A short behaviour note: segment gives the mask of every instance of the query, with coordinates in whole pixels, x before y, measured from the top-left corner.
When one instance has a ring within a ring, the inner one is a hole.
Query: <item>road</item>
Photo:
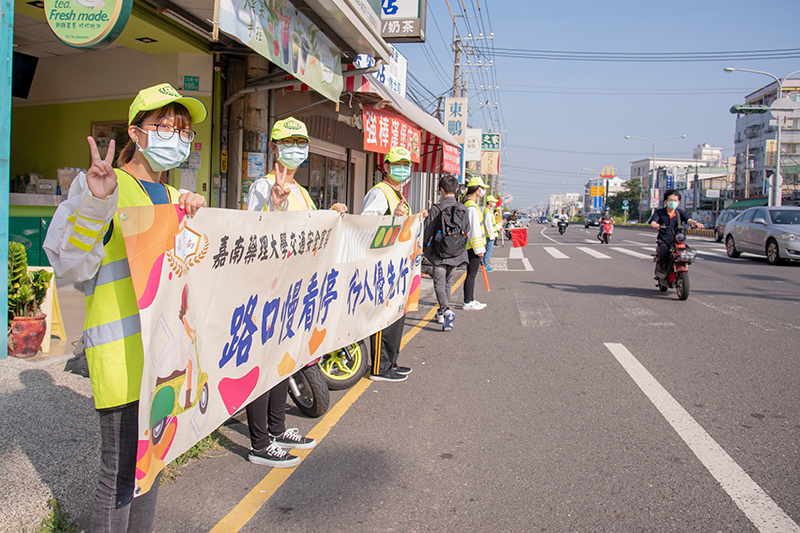
[[[529,231],[529,245],[522,249],[497,248],[489,294],[479,280],[476,297],[489,305],[480,312],[456,311],[455,331],[448,333],[422,319],[430,307],[409,316],[406,326],[423,325],[403,349],[400,362],[415,369],[405,383],[361,383],[336,409],[337,421],[306,420],[292,406],[287,423],[325,436],[296,469],[274,470],[247,463],[247,427],[233,419],[221,429],[234,443],[210,458],[188,465],[177,483],[161,487],[156,531],[330,532],[501,531],[680,531],[800,531],[800,298],[800,264],[771,266],[761,257],[726,258],[723,246],[708,239],[689,239],[700,255],[690,268],[691,296],[680,302],[673,291],[659,293],[652,278],[654,234],[644,229],[617,228],[610,245],[599,245],[595,229],[572,225],[563,237],[553,227],[533,225]]]

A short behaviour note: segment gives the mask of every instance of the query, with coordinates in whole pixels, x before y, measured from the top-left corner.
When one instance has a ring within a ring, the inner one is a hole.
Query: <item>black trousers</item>
[[[405,314],[395,322],[371,337],[371,347],[373,356],[372,369],[373,375],[386,374],[390,372],[397,367],[397,361],[399,356],[405,321]]]
[[[269,434],[278,435],[285,431],[286,409],[286,401],[289,388],[289,382],[288,378],[246,405],[247,417],[252,449],[261,450],[270,445]]]
[[[464,304],[468,303],[474,300],[474,289],[476,277],[481,265],[481,258],[474,253],[472,249],[468,249],[468,261],[466,278],[464,284]]]
[[[658,263],[664,267],[669,264],[670,260],[671,260],[670,247],[668,244],[663,241],[657,241],[657,249]]]

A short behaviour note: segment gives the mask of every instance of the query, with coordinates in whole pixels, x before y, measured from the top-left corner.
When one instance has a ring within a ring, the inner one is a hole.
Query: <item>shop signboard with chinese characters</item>
[[[233,36],[319,93],[337,103],[343,88],[341,65],[341,50],[304,15],[284,0],[267,0],[260,2],[251,2],[247,0],[220,0],[219,26],[221,30]]]
[[[191,219],[173,205],[121,208],[116,219],[127,247],[127,266],[139,313],[135,321],[141,332],[141,376],[134,494],[141,496],[157,483],[159,471],[259,396],[322,355],[370,336],[418,307],[423,233],[422,214],[408,217],[339,215],[334,211],[251,212],[225,209],[202,209]]]
[[[391,61],[387,64],[382,62],[379,67],[379,70],[370,74],[376,79],[381,82],[387,87],[401,96],[405,98],[406,92],[406,81],[408,66],[408,60],[394,46],[390,45],[392,52]],[[358,54],[355,64],[357,68],[369,68],[374,66],[376,62],[372,56],[363,54]]]
[[[382,0],[381,15],[381,34],[384,40],[389,43],[425,43],[426,18],[427,10],[427,0]]]
[[[453,97],[445,99],[445,110],[444,125],[449,133],[463,146],[467,127],[467,103],[468,99],[464,97]]]
[[[775,167],[777,160],[777,145],[776,140],[772,139],[766,141],[765,152],[765,165],[769,167]]]
[[[464,160],[468,162],[476,162],[481,161],[481,143],[482,131],[481,129],[467,128],[464,143]]]
[[[402,116],[382,110],[375,109],[368,106],[363,106],[362,115],[364,134],[364,150],[384,154],[388,152],[393,146],[402,146],[410,151],[412,162],[416,163],[420,162],[421,136],[421,129],[406,120]]]
[[[495,175],[499,174],[500,155],[500,151],[483,151],[481,158],[481,172],[486,175]]]
[[[44,11],[47,22],[53,32],[60,41],[74,48],[94,50],[104,48],[114,42],[126,26],[134,3],[133,0],[44,0]]]
[[[461,176],[461,149],[446,143],[442,143],[443,148],[442,163],[442,172]]]
[[[497,152],[500,150],[501,134],[499,133],[491,133],[483,133],[482,138],[481,147],[482,151],[492,151]]]

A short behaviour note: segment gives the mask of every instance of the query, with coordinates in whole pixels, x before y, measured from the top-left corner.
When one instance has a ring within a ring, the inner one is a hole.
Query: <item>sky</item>
[[[657,144],[657,158],[691,158],[693,149],[703,142],[722,148],[725,157],[734,155],[735,115],[728,113],[731,105],[743,103],[746,95],[772,82],[772,77],[742,72],[723,73],[724,66],[765,71],[782,78],[800,68],[800,50],[796,25],[800,17],[800,1],[714,0],[676,0],[672,2],[565,0],[558,2],[535,2],[528,0],[428,0],[427,37],[425,44],[395,44],[409,62],[410,88],[416,94],[423,95],[435,111],[434,95],[452,96],[453,70],[453,31],[464,38],[493,32],[495,38],[474,41],[478,50],[470,61],[493,59],[490,71],[472,71],[468,79],[471,112],[470,127],[503,131],[504,193],[512,194],[511,206],[520,210],[546,203],[550,194],[581,191],[582,186],[597,173],[582,170],[582,166],[600,172],[604,166],[613,165],[619,178],[629,179],[631,162],[652,157],[653,147],[649,142],[624,138],[629,135],[657,141],[666,137],[686,135],[686,139],[669,139]],[[553,51],[603,53],[602,57],[620,58],[618,54],[681,54],[675,62],[592,61],[540,58]],[[755,51],[794,49],[790,59],[752,59]],[[536,58],[507,57],[503,49],[538,51]],[[704,53],[709,61],[687,61],[687,54]],[[498,85],[499,90],[480,93],[480,86]],[[725,59],[721,54],[739,52],[740,59]],[[499,108],[476,106],[487,102]]]

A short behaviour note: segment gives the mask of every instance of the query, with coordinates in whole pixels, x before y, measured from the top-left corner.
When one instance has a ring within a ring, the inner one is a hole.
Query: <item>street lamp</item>
[[[656,170],[656,148],[658,144],[662,141],[670,139],[681,138],[686,138],[686,135],[681,135],[675,136],[666,137],[654,142],[652,140],[645,138],[633,136],[625,136],[625,139],[633,139],[642,140],[650,143],[653,147],[652,177],[650,181],[650,188],[651,217],[654,212],[655,207],[652,203],[652,193],[653,185],[657,177]]]
[[[782,206],[782,195],[781,188],[782,180],[780,175],[781,153],[781,121],[777,119],[776,145],[777,155],[774,175],[770,182],[769,189],[769,198],[768,202],[770,206]],[[781,79],[770,73],[762,71],[729,67],[727,67],[722,70],[727,73],[736,71],[753,73],[765,75],[774,79],[778,86],[777,95],[777,99],[782,98],[782,90],[783,82],[791,76],[800,72],[800,70],[793,72]]]

